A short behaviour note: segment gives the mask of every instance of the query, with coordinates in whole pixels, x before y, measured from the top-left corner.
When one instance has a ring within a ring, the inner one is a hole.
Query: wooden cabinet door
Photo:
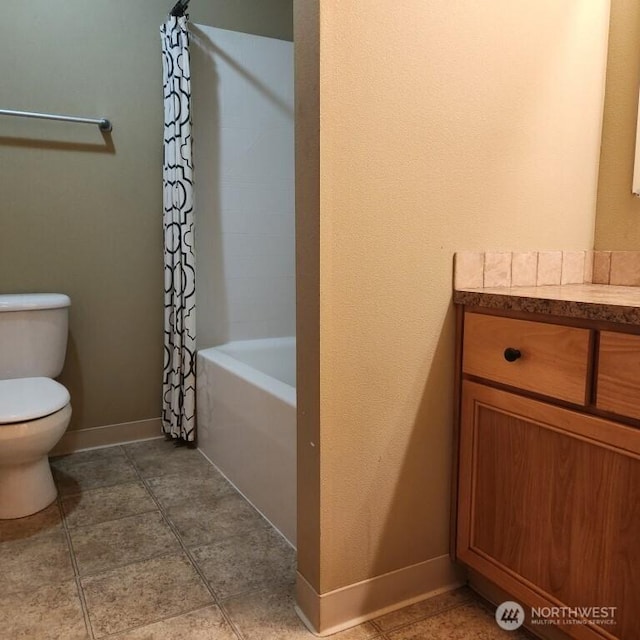
[[[640,431],[512,394],[465,380],[462,389],[457,557],[521,601],[526,606],[616,607],[615,625],[563,625],[560,629],[575,638],[616,638],[631,640],[640,639]]]
[[[635,335],[603,331],[600,335],[596,406],[601,409],[640,420],[640,335]]]

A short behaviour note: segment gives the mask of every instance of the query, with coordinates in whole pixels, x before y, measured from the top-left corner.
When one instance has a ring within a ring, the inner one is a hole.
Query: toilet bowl
[[[48,454],[65,432],[71,417],[70,395],[64,386],[46,377],[17,379],[0,380],[0,519],[20,518],[42,510],[54,500],[57,494],[48,459]]]
[[[56,498],[57,493],[47,455],[60,439],[69,425],[71,414],[70,395],[66,388],[54,379],[62,370],[67,343],[69,298],[62,294],[0,294],[0,519],[20,518],[44,509]]]

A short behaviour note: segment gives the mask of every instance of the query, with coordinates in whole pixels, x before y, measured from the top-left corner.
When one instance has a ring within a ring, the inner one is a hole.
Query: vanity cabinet
[[[459,560],[522,603],[528,616],[530,607],[615,607],[612,624],[557,624],[566,635],[577,638],[634,640],[640,638],[640,430],[633,420],[640,417],[640,336],[591,327],[583,321],[580,327],[541,319],[530,320],[463,311],[460,355],[460,386],[456,554]]]

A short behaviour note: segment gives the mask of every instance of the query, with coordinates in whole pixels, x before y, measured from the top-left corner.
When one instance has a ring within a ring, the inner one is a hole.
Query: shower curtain
[[[195,274],[193,196],[193,170],[191,144],[191,125],[190,104],[191,96],[187,20],[186,16],[169,16],[161,28],[163,73],[164,122],[163,186],[164,272],[164,356],[162,430],[165,435],[182,442],[195,443],[196,435],[195,396]]]

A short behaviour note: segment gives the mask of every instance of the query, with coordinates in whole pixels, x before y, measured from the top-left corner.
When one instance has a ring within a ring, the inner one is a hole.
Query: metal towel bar
[[[0,110],[0,115],[14,116],[21,117],[42,119],[64,121],[97,125],[102,132],[110,132],[112,129],[112,125],[109,119],[105,118],[86,118],[73,116],[41,113],[10,110]]]

